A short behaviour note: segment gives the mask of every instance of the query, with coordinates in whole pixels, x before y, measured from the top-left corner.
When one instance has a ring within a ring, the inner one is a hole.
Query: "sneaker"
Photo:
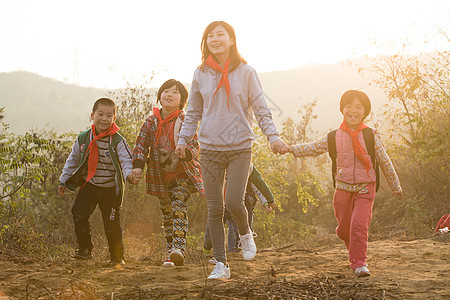
[[[203,254],[206,256],[210,256],[212,252],[212,247],[211,249],[207,249],[204,245],[203,248]]]
[[[175,266],[174,262],[172,262],[168,257],[165,262],[164,261],[163,266],[168,267],[173,267]]]
[[[172,249],[169,254],[168,259],[173,262],[175,266],[183,266],[184,264],[184,255],[182,251],[178,249]]]
[[[86,259],[90,259],[92,258],[91,251],[90,249],[77,249],[73,257],[76,259],[81,259],[79,260]]]
[[[113,259],[112,261],[111,259],[111,264],[116,268],[121,268],[125,266],[125,263],[123,259]]]
[[[242,249],[242,254],[244,259],[247,260],[251,260],[255,257],[257,250],[256,245],[254,241],[254,238],[258,235],[250,230],[249,234],[244,235],[240,235],[240,240],[239,242]]]
[[[213,257],[212,259],[209,259],[209,263],[215,265],[219,262]]]
[[[212,272],[208,278],[209,279],[216,279],[220,278],[229,279],[231,275],[229,266],[221,262],[217,262]]]
[[[370,272],[368,268],[366,267],[368,266],[363,266],[356,268],[354,271],[355,274],[357,278],[363,277],[370,276]]]
[[[439,229],[439,233],[443,235],[444,234],[445,234],[449,232],[449,228],[448,227],[444,227],[446,228]]]

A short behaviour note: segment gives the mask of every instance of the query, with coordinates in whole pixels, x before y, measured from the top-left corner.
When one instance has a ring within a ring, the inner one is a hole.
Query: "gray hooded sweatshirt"
[[[195,71],[189,96],[186,117],[179,135],[178,144],[185,145],[193,136],[199,127],[198,139],[201,149],[220,151],[227,151],[251,148],[255,135],[252,130],[253,116],[254,114],[259,126],[271,143],[279,139],[279,133],[274,125],[271,112],[267,105],[258,76],[255,70],[247,64],[241,63],[238,67],[227,75],[231,86],[227,106],[227,96],[225,86],[221,87],[213,97],[223,74],[207,66],[200,67]]]

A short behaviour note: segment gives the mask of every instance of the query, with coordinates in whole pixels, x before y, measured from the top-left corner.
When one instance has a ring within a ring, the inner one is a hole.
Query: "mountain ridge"
[[[373,110],[380,108],[387,100],[382,90],[369,84],[368,80],[359,75],[356,67],[345,62],[321,66],[316,64],[297,67],[290,70],[269,72],[259,74],[267,102],[272,111],[275,123],[279,126],[288,116],[295,120],[299,118],[298,113],[302,106],[315,100],[319,102],[314,113],[319,117],[311,122],[314,130],[321,134],[339,125],[342,119],[339,109],[339,101],[342,94],[349,89],[357,89],[365,91],[371,99]],[[23,71],[17,71],[6,73],[0,73],[0,107],[5,107],[5,114],[4,123],[10,124],[10,129],[16,133],[23,133],[33,128],[41,128],[45,126],[56,129],[60,133],[73,131],[78,132],[87,128],[90,124],[89,117],[94,100],[106,94],[110,90],[64,83],[55,79],[47,78],[37,74]],[[191,83],[186,83],[188,89]]]

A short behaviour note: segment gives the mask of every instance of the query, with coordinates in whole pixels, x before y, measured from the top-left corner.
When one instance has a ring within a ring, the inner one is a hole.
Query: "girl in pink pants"
[[[381,168],[394,195],[402,197],[402,191],[399,180],[392,163],[383,146],[380,134],[375,129],[367,127],[363,121],[371,111],[371,104],[367,95],[361,91],[349,90],[342,95],[340,103],[340,110],[344,118],[342,123],[338,129],[331,132],[321,139],[313,142],[290,146],[289,150],[295,157],[313,156],[329,152],[333,162],[333,179],[335,183],[334,208],[338,224],[336,231],[339,238],[343,240],[349,252],[349,259],[351,268],[357,277],[370,276],[366,261],[367,257],[367,251],[368,231],[372,215],[372,211],[378,178],[377,165]]]
[[[334,201],[335,216],[338,222],[338,227],[336,228],[336,232],[339,238],[343,240],[349,252],[349,257],[351,269],[354,270],[360,267],[366,266],[367,250],[368,230],[372,215],[372,211],[375,194],[375,183],[370,183],[367,187],[368,193],[361,194],[340,190],[335,190]]]

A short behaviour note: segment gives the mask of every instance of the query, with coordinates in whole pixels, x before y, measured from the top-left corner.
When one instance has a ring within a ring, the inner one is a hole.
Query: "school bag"
[[[372,128],[367,127],[362,130],[363,136],[367,151],[371,158],[372,164],[374,167],[376,175],[376,191],[378,191],[380,185],[379,166],[377,163],[375,153],[375,149],[374,136]],[[333,186],[336,187],[336,177],[335,179],[337,169],[336,160],[337,160],[336,139],[335,137],[337,129],[332,131],[327,134],[328,149],[329,155],[332,161],[332,170]]]
[[[90,141],[90,137],[91,129],[81,132],[78,136],[77,140],[80,147],[81,158],[78,167],[68,179],[65,183],[65,186],[69,189],[73,191],[78,187],[84,184],[83,174],[87,171],[88,165],[88,155],[87,149],[89,145]],[[125,184],[122,172],[122,168],[119,160],[116,148],[119,143],[124,139],[118,132],[112,136],[112,141],[108,148],[112,159],[113,164],[118,176],[118,180],[117,180],[119,191],[121,191],[121,196],[123,196],[123,188]]]

